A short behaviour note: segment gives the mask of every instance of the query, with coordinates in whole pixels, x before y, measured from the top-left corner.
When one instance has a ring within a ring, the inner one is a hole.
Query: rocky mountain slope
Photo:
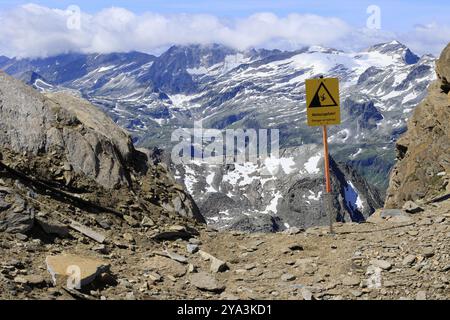
[[[392,173],[386,201],[386,207],[401,207],[407,200],[418,201],[428,201],[434,198],[443,197],[448,197],[450,193],[450,89],[449,81],[450,77],[450,44],[444,50],[436,63],[437,80],[431,84],[426,98],[415,110],[413,115],[408,123],[408,130],[397,142],[398,161]]]
[[[339,223],[335,225],[336,235],[330,236],[327,228],[319,227],[307,229],[305,233],[291,228],[287,233],[271,233],[217,232],[213,230],[200,230],[199,235],[188,235],[180,230],[180,226],[172,226],[172,238],[157,240],[154,233],[141,226],[128,226],[123,238],[101,244],[75,233],[73,238],[56,238],[44,241],[34,236],[16,236],[0,232],[0,299],[110,300],[117,299],[278,299],[301,300],[364,300],[431,299],[450,300],[450,209],[449,202],[440,202],[427,207],[421,214],[409,215],[400,211],[393,214],[381,211],[376,214],[377,218],[365,224]],[[51,275],[46,269],[55,265],[58,258],[61,264],[76,263],[81,260],[92,269],[82,268],[90,276],[94,276],[95,281],[86,283],[80,290],[70,290],[63,284],[54,286]],[[107,271],[100,271],[99,266],[110,267]],[[49,261],[48,256],[57,257]]]
[[[312,47],[290,52],[275,50],[250,50],[241,52],[219,45],[199,46],[173,46],[158,57],[135,52],[100,55],[69,54],[41,59],[0,59],[0,68],[43,91],[71,90],[78,93],[107,112],[117,123],[131,132],[136,142],[145,147],[156,146],[170,148],[170,134],[176,128],[183,127],[192,128],[194,120],[204,119],[204,127],[223,128],[280,128],[281,147],[290,147],[308,143],[320,143],[320,131],[306,127],[304,79],[321,75],[336,76],[341,79],[341,95],[343,124],[330,129],[331,152],[336,159],[351,165],[371,183],[384,190],[387,185],[387,175],[394,162],[394,142],[406,127],[405,122],[418,102],[425,96],[425,89],[435,76],[433,72],[434,58],[428,55],[418,57],[398,41],[373,46],[360,52],[350,53],[327,48]]]
[[[281,150],[278,158],[265,158],[256,163],[251,162],[224,164],[211,164],[205,161],[187,161],[173,168],[175,179],[186,186],[186,190],[193,196],[208,224],[220,229],[227,228],[248,231],[272,232],[294,227],[305,228],[318,225],[327,225],[330,219],[323,205],[324,198],[323,149],[320,145],[309,144],[298,147]],[[334,210],[333,215],[335,221],[364,221],[378,208],[382,206],[383,201],[377,190],[372,187],[350,167],[335,162],[331,159],[331,174]]]
[[[94,107],[79,98],[58,93],[44,95],[0,72],[0,255],[0,299],[70,299],[93,300],[132,299],[359,299],[450,299],[450,201],[445,197],[434,198],[434,190],[418,212],[412,214],[400,209],[379,209],[364,223],[335,223],[335,235],[329,235],[327,227],[289,228],[281,233],[249,233],[238,231],[217,231],[204,225],[194,203],[181,186],[174,181],[159,153],[135,149],[130,137]],[[204,189],[214,188],[224,193],[229,179],[233,181],[232,197],[238,195],[240,184],[253,176],[236,167],[206,180]],[[307,156],[291,162],[289,150],[282,155],[281,169],[303,168],[311,180],[320,166],[320,158]],[[358,177],[339,167],[347,184],[359,190]],[[406,180],[398,191],[391,189],[394,199],[401,199],[410,182]],[[446,74],[439,70],[441,90],[447,90]],[[283,179],[295,185],[295,176],[287,174]],[[318,146],[306,145],[314,154]],[[357,205],[360,194],[352,193]],[[267,210],[266,204],[261,202],[261,208]],[[280,179],[273,184],[281,187]],[[439,144],[440,139],[429,141]]]
[[[0,168],[2,176],[0,194],[0,230],[9,232],[28,231],[34,227],[35,217],[42,216],[51,219],[72,219],[97,226],[104,225],[102,215],[92,215],[88,212],[108,212],[114,216],[139,223],[144,220],[161,219],[170,215],[179,215],[202,222],[203,218],[191,197],[173,179],[164,166],[155,165],[150,152],[136,150],[132,144],[130,136],[122,130],[107,116],[89,103],[78,98],[60,93],[43,95],[19,81],[1,72],[0,78]]]

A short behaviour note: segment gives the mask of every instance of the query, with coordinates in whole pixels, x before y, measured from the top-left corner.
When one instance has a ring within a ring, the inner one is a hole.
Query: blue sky
[[[376,43],[399,39],[419,54],[430,53],[437,55],[450,39],[450,1],[388,0],[333,1],[279,0],[132,0],[128,1],[108,0],[53,0],[35,1],[1,0],[0,5],[0,54],[12,56],[44,56],[68,51],[101,52],[138,50],[154,53],[172,44],[204,43],[216,42],[240,49],[251,47],[278,47],[282,49],[291,49],[307,45],[319,45],[330,46],[340,49],[358,49]],[[82,29],[77,31],[67,30],[64,13],[69,5],[77,5],[83,13]],[[377,5],[381,11],[381,29],[376,32],[367,32],[366,23],[369,15],[366,11],[369,5]]]
[[[4,0],[0,3],[0,9],[8,9],[31,2],[47,7],[64,9],[73,4],[77,5],[85,12],[94,13],[106,8],[114,6],[125,8],[136,13],[148,11],[166,14],[179,13],[208,13],[224,17],[243,17],[258,12],[272,12],[278,15],[286,15],[293,12],[302,13],[312,13],[317,15],[339,17],[355,26],[364,26],[367,18],[366,9],[369,5],[376,5],[380,7],[382,16],[382,28],[391,31],[406,31],[415,25],[432,22],[443,23],[448,23],[450,11],[450,1],[438,0],[429,1],[421,0],[345,0],[333,1],[317,0],[313,1],[299,0],[226,0],[222,1],[214,0],[131,0],[127,1],[109,0],[92,0],[88,1],[60,0],[30,1]]]

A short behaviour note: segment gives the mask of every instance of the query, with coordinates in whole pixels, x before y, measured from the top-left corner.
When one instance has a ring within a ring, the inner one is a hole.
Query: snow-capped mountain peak
[[[33,71],[45,80],[48,86],[35,86],[41,90],[73,89],[110,114],[114,120],[133,134],[136,141],[145,146],[160,146],[170,148],[170,132],[177,127],[191,128],[195,119],[203,119],[205,127],[224,129],[229,127],[252,128],[276,128],[280,130],[281,146],[294,146],[306,143],[320,143],[320,131],[306,127],[305,110],[305,79],[322,76],[339,78],[341,91],[342,125],[330,127],[330,140],[335,145],[332,149],[337,159],[356,164],[361,173],[369,172],[369,178],[379,186],[385,186],[385,176],[393,163],[394,153],[393,141],[405,130],[405,123],[417,103],[425,96],[427,86],[434,78],[434,57],[427,55],[419,58],[400,42],[391,42],[378,44],[359,52],[348,52],[315,46],[292,51],[257,49],[239,51],[220,45],[197,45],[173,46],[157,57],[138,52],[103,55],[70,54],[42,59],[0,59],[0,68],[16,76],[26,71]],[[362,145],[370,145],[371,151],[357,153]],[[356,155],[350,161],[348,155]],[[373,170],[374,163],[378,169]]]

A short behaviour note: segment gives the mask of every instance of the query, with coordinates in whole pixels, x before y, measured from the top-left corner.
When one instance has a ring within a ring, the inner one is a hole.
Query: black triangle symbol
[[[326,87],[323,82],[321,82],[308,108],[323,107],[336,107],[338,106],[335,100]],[[323,87],[332,101],[332,103],[327,104],[323,104],[321,103],[321,99],[319,96],[319,92],[322,87]]]

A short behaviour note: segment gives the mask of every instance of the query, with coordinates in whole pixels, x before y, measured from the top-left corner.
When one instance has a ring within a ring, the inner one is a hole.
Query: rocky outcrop
[[[408,131],[397,142],[397,148],[398,160],[391,174],[385,205],[387,208],[402,207],[407,200],[418,201],[426,201],[440,196],[444,196],[450,193],[450,111],[449,83],[450,75],[450,43],[444,50],[436,63],[436,71],[438,78],[435,82],[431,84],[426,98],[416,109],[408,124]]]
[[[441,88],[447,95],[450,90],[450,42],[443,51],[440,57],[436,62],[436,71],[438,78],[440,81]]]
[[[0,71],[0,189],[0,221],[0,231],[25,232],[31,228],[36,204],[30,199],[30,191],[48,194],[55,198],[94,208],[101,211],[113,211],[120,215],[131,216],[137,221],[150,216],[156,220],[160,214],[169,215],[173,214],[204,222],[195,203],[179,184],[177,185],[165,166],[156,162],[149,150],[136,150],[128,133],[119,128],[109,117],[86,101],[74,96],[63,93],[48,94],[44,95]]]

